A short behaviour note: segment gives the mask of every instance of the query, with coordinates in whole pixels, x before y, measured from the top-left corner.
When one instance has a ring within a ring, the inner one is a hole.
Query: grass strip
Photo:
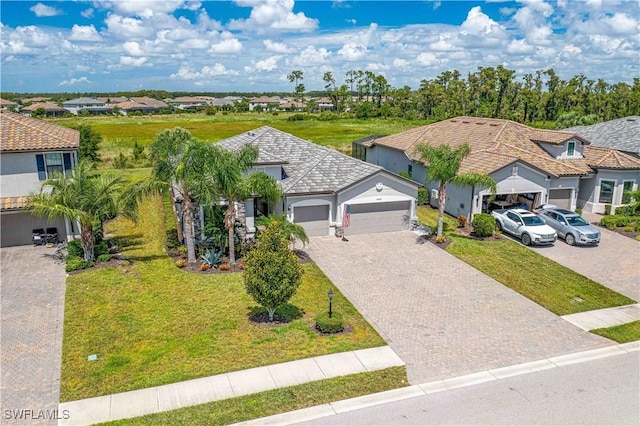
[[[371,372],[361,373],[313,382],[300,385],[272,390],[250,395],[223,400],[135,418],[105,423],[105,425],[196,425],[221,425],[245,421],[336,401],[408,386],[405,367],[393,367],[387,369]]]
[[[162,213],[163,203],[157,198],[142,205],[139,224],[120,219],[108,224],[107,231],[112,234],[129,261],[121,265],[97,268],[70,275],[67,279],[61,386],[61,402],[127,391],[321,355],[380,346],[386,343],[314,263],[305,264],[302,286],[280,313],[291,319],[289,323],[277,326],[258,325],[251,322],[248,315],[258,306],[246,293],[241,273],[217,273],[195,274],[178,269],[164,251],[165,223],[170,223]],[[334,293],[333,306],[353,328],[353,332],[321,337],[310,328],[316,315],[328,308],[327,293],[330,288]],[[98,354],[98,361],[87,361],[90,354]]]
[[[541,255],[516,242],[506,238],[496,241],[482,241],[454,234],[455,220],[445,215],[445,223],[449,224],[447,233],[452,240],[451,244],[447,247],[447,251],[487,275],[558,315],[564,315],[592,310],[631,304],[635,301]],[[422,207],[418,209],[418,218],[430,227],[437,222],[437,210]]]
[[[610,339],[615,341],[618,343],[625,343],[640,340],[640,320],[612,327],[590,330],[590,332]]]

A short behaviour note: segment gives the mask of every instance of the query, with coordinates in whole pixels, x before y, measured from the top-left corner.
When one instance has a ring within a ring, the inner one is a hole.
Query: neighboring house
[[[324,97],[315,100],[317,107],[320,111],[329,111],[333,110],[334,107],[333,102],[330,98]]]
[[[1,224],[0,243],[1,247],[32,244],[32,230],[37,229],[57,228],[58,237],[62,240],[74,234],[74,227],[70,221],[61,218],[50,224],[46,219],[35,216],[25,210],[30,192],[39,190],[41,183],[55,172],[68,173],[78,162],[79,132],[77,131],[7,111],[0,111],[1,132],[0,157]]]
[[[305,105],[305,104],[301,102],[289,101],[284,103],[283,103],[278,106],[279,109],[285,111],[291,111],[300,112],[304,111]]]
[[[18,110],[19,106],[19,104],[15,102],[7,100],[0,98],[0,109]]]
[[[258,97],[250,100],[249,103],[249,110],[252,111],[257,107],[261,107],[265,111],[270,111],[278,109],[283,100],[278,97]]]
[[[235,105],[236,101],[226,98],[212,98],[210,101],[210,105],[214,107],[222,108],[223,109],[227,109],[232,107]]]
[[[47,102],[51,101],[51,98],[43,97],[35,97],[31,98],[25,98],[20,101],[24,104],[31,103],[33,103]]]
[[[49,102],[41,102],[35,103],[22,108],[20,112],[26,115],[31,116],[36,110],[41,109],[45,111],[45,116],[50,117],[58,117],[62,116],[68,112],[67,110],[63,108],[56,104]]]
[[[74,99],[63,102],[63,108],[73,114],[77,115],[83,111],[87,111],[92,114],[99,114],[106,113],[109,111],[106,107],[106,103],[94,98],[84,97]]]
[[[195,97],[190,97],[184,96],[186,97],[179,97],[172,99],[167,100],[167,104],[176,108],[185,110],[186,109],[196,109],[200,107],[206,107],[208,102],[204,99]]]
[[[416,181],[424,184],[430,190],[430,201],[433,206],[437,205],[438,182],[425,182],[425,166],[416,148],[420,144],[435,146],[445,144],[455,147],[468,142],[472,151],[462,164],[460,172],[474,172],[488,174],[497,181],[498,197],[491,203],[487,202],[491,191],[479,187],[447,185],[446,211],[453,216],[463,215],[470,219],[476,214],[507,205],[515,205],[530,209],[544,203],[549,203],[573,210],[578,207],[590,212],[603,213],[607,203],[616,206],[628,203],[627,191],[637,187],[640,177],[640,160],[622,152],[605,148],[591,147],[587,139],[574,132],[535,129],[509,120],[467,117],[458,117],[392,135],[362,140],[354,144],[352,151],[360,158],[370,163],[379,165],[392,172],[406,172]]]
[[[155,111],[161,110],[168,109],[169,105],[162,101],[149,97],[133,97],[129,100],[154,108]]]
[[[592,146],[596,146],[613,149],[634,155],[640,159],[640,116],[631,116],[587,126],[576,126],[563,130],[577,133],[590,141]]]
[[[127,102],[130,100],[126,97],[122,96],[115,96],[113,97],[97,97],[96,99],[99,101],[104,103],[106,107],[113,105],[115,105],[119,103]]]
[[[408,229],[416,219],[416,201],[418,184],[387,171],[381,167],[369,164],[270,127],[265,126],[218,142],[224,148],[234,150],[246,144],[256,145],[260,153],[251,171],[264,171],[277,181],[283,190],[284,198],[273,206],[258,198],[246,200],[239,207],[239,220],[244,223],[248,234],[255,233],[254,219],[258,216],[286,212],[289,220],[304,227],[308,236],[335,235],[336,227],[342,227],[346,205],[350,210],[350,225],[343,230],[345,235],[393,231]]]
[[[140,103],[132,101],[122,102],[117,104],[111,105],[108,108],[113,111],[115,109],[119,110],[122,115],[127,115],[133,112],[140,112],[144,114],[149,114],[155,112],[156,108]]]

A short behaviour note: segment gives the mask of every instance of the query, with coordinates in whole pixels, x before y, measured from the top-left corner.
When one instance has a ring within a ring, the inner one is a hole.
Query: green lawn
[[[203,141],[215,142],[259,127],[267,125],[307,140],[311,140],[319,145],[328,146],[346,153],[350,153],[352,141],[374,134],[390,134],[399,132],[426,124],[426,121],[410,121],[394,119],[374,119],[368,120],[346,119],[327,121],[312,120],[296,121],[288,121],[289,113],[281,113],[277,115],[252,113],[223,115],[219,113],[213,117],[200,114],[143,116],[133,117],[116,117],[106,116],[63,118],[53,120],[56,124],[72,126],[81,123],[90,124],[94,130],[101,134],[104,140],[101,147],[101,154],[104,159],[110,160],[121,151],[128,154],[136,141],[143,146],[149,145],[160,131],[178,126],[187,129],[197,138]]]
[[[615,292],[537,253],[518,243],[506,238],[495,241],[481,241],[457,235],[453,232],[456,225],[455,219],[445,216],[452,242],[447,248],[448,252],[491,277],[558,315],[562,315],[635,303],[632,299]],[[428,207],[419,207],[418,212],[419,220],[432,227],[437,219],[437,211]]]
[[[640,340],[640,321],[635,321],[633,322],[613,327],[590,330],[590,332],[610,339],[620,343],[625,343]]]
[[[258,326],[249,321],[248,314],[256,305],[245,292],[241,273],[193,274],[177,269],[164,252],[165,221],[160,200],[156,199],[143,204],[138,226],[126,220],[117,220],[107,225],[107,231],[115,235],[131,263],[126,265],[90,270],[70,276],[67,281],[62,369],[61,400],[66,401],[137,389],[319,355],[385,345],[384,341],[313,263],[304,265],[303,284],[290,302],[301,313],[301,317],[279,327]],[[354,328],[354,332],[330,337],[316,335],[310,327],[316,314],[327,308],[327,291],[334,290],[334,306]],[[97,353],[98,360],[90,363],[86,357]],[[289,313],[297,311],[289,306]]]
[[[229,399],[136,418],[106,423],[110,425],[219,425],[235,423],[318,405],[359,396],[407,386],[406,371],[404,367],[394,367],[383,370],[340,377]]]

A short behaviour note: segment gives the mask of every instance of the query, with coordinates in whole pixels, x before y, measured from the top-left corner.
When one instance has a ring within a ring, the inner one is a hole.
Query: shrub
[[[107,254],[102,254],[98,256],[97,257],[97,261],[100,262],[107,262],[111,259],[111,255]]]
[[[626,232],[634,232],[634,226],[628,225],[623,228],[623,230]]]
[[[322,112],[321,112],[318,118],[321,121],[330,121],[337,120],[340,118],[339,115],[331,112],[324,111]]]
[[[635,217],[623,216],[610,215],[602,218],[600,222],[600,225],[608,229],[613,229],[617,227],[623,227],[629,224],[634,221]]]
[[[429,191],[425,188],[419,188],[418,190],[417,203],[419,205],[428,205],[429,203]]]
[[[209,266],[214,268],[218,266],[222,261],[222,252],[219,252],[212,249],[208,249],[202,256],[201,254],[201,258],[205,264],[208,264]]]
[[[187,254],[187,250],[186,246],[182,245],[181,245],[179,246],[178,247],[178,251],[181,256],[186,256]]]
[[[402,177],[408,179],[412,179],[412,178],[411,174],[405,171],[399,171],[397,174]]]
[[[78,270],[86,269],[91,267],[95,264],[90,261],[85,261],[82,257],[72,256],[67,256],[65,270],[66,272],[70,272]]]
[[[303,114],[293,114],[286,119],[289,121],[303,121],[305,118]]]
[[[457,218],[457,225],[459,228],[463,228],[466,226],[467,222],[467,217],[463,215],[459,215]]]
[[[485,213],[476,214],[473,218],[472,223],[474,233],[479,237],[487,237],[493,235],[495,228],[495,220],[492,215]]]
[[[344,330],[344,326],[342,317],[339,313],[335,312],[332,313],[332,317],[330,319],[328,312],[323,312],[319,314],[315,317],[316,325],[316,329],[323,333],[336,333],[340,332]]]
[[[227,271],[231,268],[230,267],[229,263],[225,262],[224,262],[219,266],[219,270],[223,271]]]
[[[618,216],[634,216],[635,214],[635,209],[630,205],[624,205],[626,206],[621,206],[616,208],[615,211],[615,215]]]
[[[184,268],[186,265],[186,260],[184,259],[180,259],[176,261],[175,264],[178,268]]]
[[[81,242],[78,240],[73,240],[68,243],[68,257],[76,257],[83,258],[84,256],[84,251],[82,247]]]
[[[577,214],[581,215],[583,211],[583,209],[581,208],[576,208],[575,211]]]
[[[200,265],[200,270],[202,271],[206,271],[212,268],[211,267],[209,264],[204,263]]]
[[[94,254],[96,258],[103,255],[108,254],[109,250],[108,243],[104,240],[94,246]]]
[[[442,244],[446,242],[446,237],[443,235],[439,236],[437,236],[435,240],[437,244]]]
[[[611,208],[612,208],[611,204],[605,204],[605,215],[610,215],[611,213]]]
[[[636,223],[635,221],[634,230],[636,231],[640,231],[640,221],[639,219]]]

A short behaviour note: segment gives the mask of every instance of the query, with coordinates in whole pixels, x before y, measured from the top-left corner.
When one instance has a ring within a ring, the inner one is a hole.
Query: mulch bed
[[[497,241],[501,239],[501,235],[495,235],[487,237],[478,237],[473,230],[472,226],[466,225],[468,226],[456,228],[455,232],[457,236],[458,235],[482,241]],[[427,234],[421,236],[417,238],[417,243],[422,244],[426,242],[431,242],[439,248],[446,250],[446,249],[452,241],[450,237],[444,235],[445,241],[443,242],[436,242],[436,234]]]

